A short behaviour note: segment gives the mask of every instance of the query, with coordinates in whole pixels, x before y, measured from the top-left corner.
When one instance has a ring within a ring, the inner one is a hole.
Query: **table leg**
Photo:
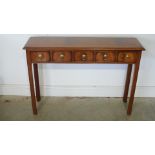
[[[139,54],[139,59],[135,65],[134,73],[133,77],[133,81],[132,84],[130,97],[128,106],[127,113],[129,115],[131,115],[132,111],[132,107],[133,105],[135,92],[136,86],[138,75],[140,63],[141,54]]]
[[[38,64],[33,64],[34,73],[35,85],[36,93],[36,97],[37,101],[40,101],[41,100],[40,93],[39,81],[38,68]]]
[[[127,102],[128,95],[130,82],[132,69],[132,64],[128,64],[128,66],[126,78],[125,88],[123,98],[123,102]]]
[[[27,52],[27,59],[28,73],[29,77],[30,89],[31,94],[32,104],[33,114],[37,115],[35,114],[37,114],[37,110],[36,101],[34,87],[33,76],[32,65],[30,56],[30,52],[27,51],[26,54]]]

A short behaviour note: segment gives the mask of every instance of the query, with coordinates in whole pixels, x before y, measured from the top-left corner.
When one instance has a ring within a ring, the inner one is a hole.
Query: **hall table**
[[[38,67],[38,63],[55,63],[60,64],[58,63],[79,64],[100,64],[98,65],[107,64],[127,64],[128,66],[124,92],[123,99],[124,102],[127,102],[129,89],[132,70],[133,65],[135,66],[134,69],[133,77],[128,105],[127,114],[130,115],[132,111],[133,101],[134,103],[134,97],[136,86],[141,57],[142,53],[145,49],[136,38],[129,38],[107,37],[51,37],[31,37],[26,44],[24,48],[26,51],[28,69],[30,88],[32,103],[33,114],[37,114],[37,110],[36,101],[41,101],[39,84]]]

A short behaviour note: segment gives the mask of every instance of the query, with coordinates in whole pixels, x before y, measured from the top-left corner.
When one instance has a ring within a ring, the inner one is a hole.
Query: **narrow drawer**
[[[50,55],[48,51],[39,51],[41,52],[37,51],[35,51],[33,52],[32,50],[31,55],[31,61],[34,62],[49,62],[50,60]]]
[[[119,52],[118,55],[118,62],[125,63],[135,63],[137,60],[137,53],[131,52]]]
[[[97,51],[99,52],[95,52],[95,61],[98,63],[110,63],[115,62],[117,57],[117,53],[116,52],[106,51]]]
[[[69,51],[52,51],[52,54],[51,54],[53,62],[63,63],[67,62],[71,62],[72,60],[72,53]]]
[[[74,58],[75,62],[84,63],[90,63],[94,61],[94,55],[93,51],[77,51],[75,52],[74,53]]]

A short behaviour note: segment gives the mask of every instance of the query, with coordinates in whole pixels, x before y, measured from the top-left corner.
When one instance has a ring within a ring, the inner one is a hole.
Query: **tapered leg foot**
[[[32,106],[33,114],[36,115],[37,115],[37,111],[36,100],[34,87],[33,76],[32,65],[31,61],[30,52],[29,51],[25,52],[27,53],[27,61],[28,71],[30,86],[31,98],[32,102]]]
[[[33,64],[34,72],[35,86],[36,94],[36,98],[38,102],[41,100],[40,92],[39,81],[38,69],[38,65],[37,64]]]
[[[128,106],[127,113],[129,115],[131,115],[132,111],[132,107],[133,105],[135,92],[136,86],[138,75],[139,67],[139,63],[136,63],[135,66],[134,75],[133,76],[133,80],[132,84],[130,97]]]
[[[139,52],[137,59],[137,63],[136,61],[134,71],[133,78],[133,82],[132,83],[130,96],[129,101],[127,112],[128,115],[131,115],[132,111],[133,104],[134,100],[134,98],[136,87],[138,76],[139,69],[141,56],[141,52]]]
[[[123,102],[125,102],[126,104],[127,101],[129,89],[131,76],[132,68],[132,64],[128,64],[128,66],[126,78],[125,88],[123,98]]]

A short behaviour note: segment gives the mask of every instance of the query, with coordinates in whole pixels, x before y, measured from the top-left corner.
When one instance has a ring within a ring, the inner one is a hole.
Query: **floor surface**
[[[72,98],[73,97],[42,97],[42,100],[38,104],[38,115],[32,115],[31,101],[30,97],[12,96],[0,96],[0,120],[3,121],[40,121],[123,121],[127,120],[132,121],[150,121],[155,120],[155,98],[135,98],[135,102],[133,107],[133,111],[131,116],[126,115],[127,104],[123,103],[121,98],[95,98],[97,97],[91,98],[85,97],[80,98],[76,97]]]

